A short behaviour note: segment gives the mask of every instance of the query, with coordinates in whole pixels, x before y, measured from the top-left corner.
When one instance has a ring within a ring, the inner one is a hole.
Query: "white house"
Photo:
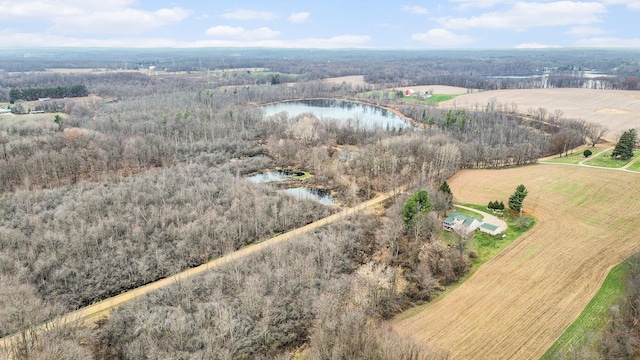
[[[476,230],[482,225],[482,221],[474,217],[467,216],[453,211],[450,216],[446,218],[443,222],[443,227],[445,230],[452,231],[456,230],[463,226],[467,227],[468,231],[471,232]]]
[[[468,231],[471,232],[479,229],[481,231],[488,234],[492,235],[496,235],[501,233],[504,229],[499,226],[494,225],[483,221],[474,217],[468,216],[453,211],[450,216],[446,218],[443,222],[443,227],[445,230],[452,231],[458,230],[459,228],[463,226],[467,227]]]

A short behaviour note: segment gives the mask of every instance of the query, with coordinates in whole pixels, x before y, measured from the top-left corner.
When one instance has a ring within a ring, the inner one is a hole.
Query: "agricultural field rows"
[[[484,107],[493,100],[510,108],[513,104],[517,105],[518,112],[525,114],[531,109],[535,110],[541,107],[546,109],[550,114],[558,110],[562,111],[564,117],[570,119],[578,119],[605,125],[611,130],[605,137],[609,139],[614,139],[616,135],[636,126],[640,113],[640,94],[634,91],[579,89],[559,88],[557,89],[515,89],[475,92],[459,96],[446,102],[440,103],[439,107],[461,107],[465,108]]]
[[[482,267],[469,279],[445,297],[414,316],[398,320],[394,326],[402,335],[409,335],[429,346],[449,351],[454,359],[538,359],[578,316],[597,291],[612,267],[638,249],[635,220],[640,216],[640,189],[636,186],[638,175],[624,172],[556,165],[544,165],[502,170],[464,170],[456,174],[449,183],[457,200],[472,203],[485,203],[497,197],[504,198],[519,184],[525,184],[530,192],[525,204],[525,211],[534,215],[538,222],[535,227]]]

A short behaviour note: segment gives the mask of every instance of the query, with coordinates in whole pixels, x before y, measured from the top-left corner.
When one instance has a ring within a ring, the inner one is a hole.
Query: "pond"
[[[295,188],[291,188],[283,190],[285,193],[298,199],[306,199],[315,201],[319,202],[324,205],[336,205],[336,203],[330,198],[330,190],[305,187],[299,187]]]
[[[319,120],[328,119],[333,119],[338,121],[342,124],[351,124],[360,128],[380,128],[390,130],[395,130],[408,128],[414,126],[412,123],[404,119],[393,112],[382,108],[366,104],[356,102],[333,99],[314,99],[310,100],[303,100],[289,101],[260,106],[266,118],[285,111],[291,119],[303,113],[313,113]]]
[[[248,176],[247,179],[252,182],[257,183],[262,183],[275,182],[287,180],[292,179],[296,177],[300,177],[305,175],[305,173],[301,171],[292,170],[288,169],[283,169],[279,170],[275,170],[263,172]]]

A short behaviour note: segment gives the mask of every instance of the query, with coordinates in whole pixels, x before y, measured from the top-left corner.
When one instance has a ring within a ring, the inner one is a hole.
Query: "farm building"
[[[488,234],[493,236],[494,235],[500,234],[502,231],[503,230],[499,227],[498,226],[486,223],[483,223],[480,227],[480,231],[481,231]]]
[[[454,211],[443,222],[443,227],[445,230],[452,231],[457,229],[462,226],[466,226],[469,231],[474,231],[482,225],[482,221],[474,217],[468,216],[458,213]]]
[[[407,89],[405,92],[405,96],[414,96],[415,94],[415,90],[411,89]]]

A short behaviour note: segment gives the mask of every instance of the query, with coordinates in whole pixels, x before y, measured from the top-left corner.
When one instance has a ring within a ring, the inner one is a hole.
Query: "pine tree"
[[[637,134],[635,129],[629,129],[622,134],[612,153],[612,158],[624,160],[630,160],[633,156],[633,151],[635,147],[637,140]]]
[[[438,191],[451,195],[452,195],[452,192],[447,182],[445,181],[438,187]]]
[[[521,213],[522,211],[523,202],[528,193],[528,192],[525,186],[521,184],[522,185],[518,185],[514,193],[509,197],[508,204],[510,209]]]

